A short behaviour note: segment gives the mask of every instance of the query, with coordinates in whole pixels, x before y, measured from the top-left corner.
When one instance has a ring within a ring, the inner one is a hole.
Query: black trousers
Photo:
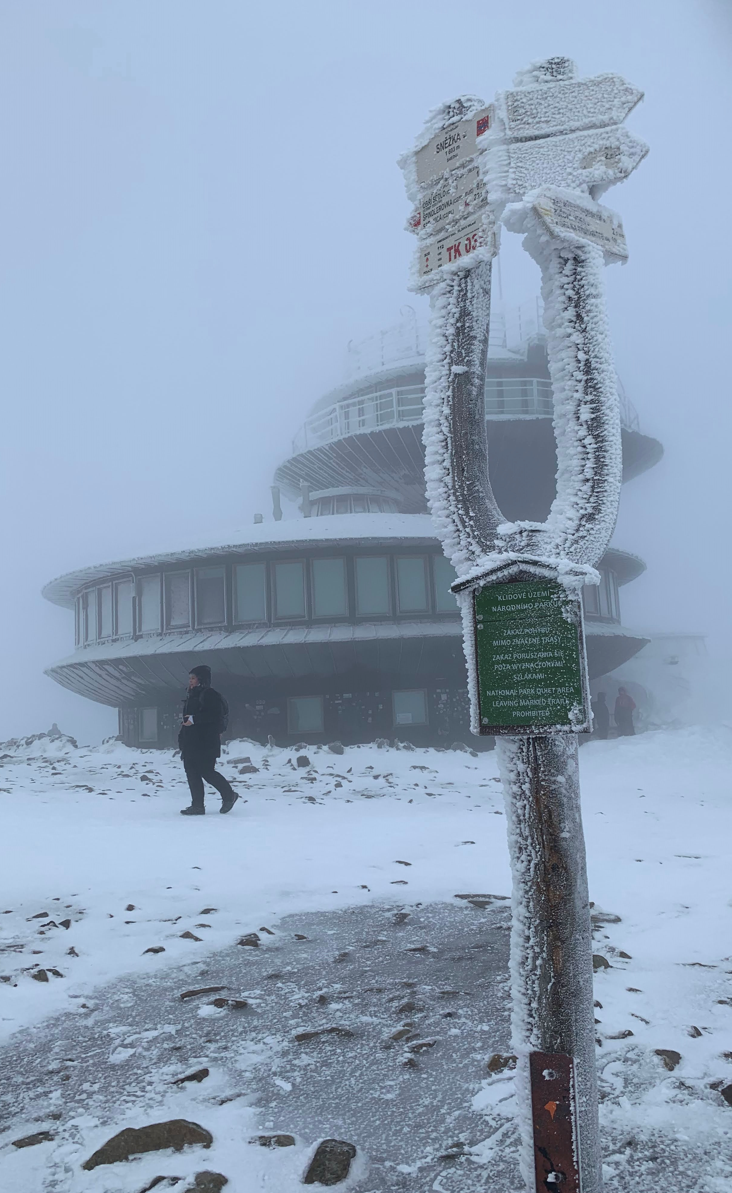
[[[190,790],[192,806],[199,808],[204,808],[204,781],[213,786],[219,793],[223,800],[227,798],[233,798],[235,794],[231,786],[224,776],[217,772],[215,768],[217,759],[213,756],[203,756],[194,755],[182,758]]]

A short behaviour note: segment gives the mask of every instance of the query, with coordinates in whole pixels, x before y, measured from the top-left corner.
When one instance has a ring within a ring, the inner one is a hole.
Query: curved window
[[[274,570],[276,618],[304,618],[306,613],[305,602],[304,568],[303,561],[275,562]]]
[[[190,623],[190,573],[186,571],[166,574],[164,578],[165,588],[165,620],[166,628],[174,629],[188,627]]]
[[[225,571],[223,566],[198,569],[196,573],[196,620],[198,626],[216,626],[225,624],[226,618],[225,583]]]
[[[396,558],[398,606],[400,613],[427,612],[429,608],[426,567],[424,558],[420,556],[409,556]]]
[[[450,586],[456,580],[456,572],[448,560],[442,555],[435,555],[432,559],[435,591],[436,612],[456,613],[458,609],[457,598],[450,590]]]
[[[133,632],[133,596],[134,586],[132,580],[125,580],[115,584],[115,607],[116,627],[115,631],[117,636],[130,636]]]
[[[388,559],[384,556],[355,557],[356,605],[356,611],[358,616],[381,616],[390,614],[391,604],[390,600]]]
[[[335,559],[315,559],[312,563],[312,575],[313,617],[347,616],[348,612],[348,600],[345,561],[342,557]]]
[[[266,563],[255,563],[235,566],[235,595],[236,621],[240,623],[253,622],[262,622],[267,619],[266,608]]]
[[[160,575],[141,577],[139,584],[140,607],[139,624],[139,629],[141,633],[160,631]]]
[[[113,629],[112,624],[112,589],[111,585],[104,585],[99,590],[99,634],[100,638],[107,638],[112,636]]]
[[[84,594],[83,600],[84,608],[84,638],[87,643],[95,642],[97,638],[97,596],[96,589],[92,589]]]

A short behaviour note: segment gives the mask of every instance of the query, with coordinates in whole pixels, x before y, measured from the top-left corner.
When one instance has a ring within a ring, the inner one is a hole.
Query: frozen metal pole
[[[579,790],[577,734],[591,726],[581,600],[581,586],[600,581],[596,568],[610,541],[618,509],[622,464],[618,398],[605,312],[602,265],[628,257],[620,220],[595,197],[634,170],[648,148],[619,125],[643,94],[613,74],[580,80],[570,59],[555,58],[531,65],[489,108],[474,97],[462,97],[435,110],[412,151],[401,159],[408,192],[417,205],[409,225],[420,238],[412,285],[431,297],[431,338],[426,375],[424,432],[428,502],[446,554],[459,574],[453,589],[461,602],[473,732],[496,735],[507,811],[513,880],[513,919],[511,953],[514,1045],[517,1051],[522,1173],[531,1190],[562,1189],[562,1193],[602,1193],[595,1059],[591,926]],[[489,481],[484,402],[492,258],[498,250],[494,220],[525,235],[524,246],[541,266],[557,453],[557,494],[546,523],[506,523],[496,503]]]

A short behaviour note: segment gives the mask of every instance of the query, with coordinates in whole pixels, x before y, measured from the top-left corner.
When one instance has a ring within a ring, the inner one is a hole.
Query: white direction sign
[[[533,141],[511,143],[507,146],[509,157],[508,189],[513,194],[522,195],[545,186],[554,186],[587,192],[594,186],[608,186],[621,181],[628,177],[648,152],[648,145],[623,128],[613,127],[601,130],[593,130]]]
[[[494,254],[496,250],[495,231],[490,225],[486,229],[484,216],[479,214],[468,220],[458,229],[419,246],[419,277],[424,278],[434,273],[443,266],[458,262],[466,265],[475,250],[490,244]]]
[[[534,203],[534,209],[551,234],[560,237],[566,233],[597,245],[617,259],[626,260],[628,256],[627,244],[621,222],[618,216],[600,205],[586,206],[563,196],[544,195]]]
[[[575,79],[510,90],[503,93],[500,99],[500,110],[506,125],[505,134],[510,139],[533,139],[621,123],[643,96],[643,92],[628,83],[619,75],[605,74],[584,79]]]
[[[420,185],[429,182],[447,170],[452,169],[466,161],[484,147],[487,139],[485,135],[493,124],[494,110],[492,105],[477,112],[472,116],[455,123],[437,133],[428,143],[416,152],[415,159],[417,181]]]
[[[435,233],[456,222],[469,213],[474,213],[484,208],[487,204],[487,197],[479,169],[473,167],[456,176],[449,174],[434,187],[423,195],[420,205],[415,211],[410,221],[410,229],[416,233]]]

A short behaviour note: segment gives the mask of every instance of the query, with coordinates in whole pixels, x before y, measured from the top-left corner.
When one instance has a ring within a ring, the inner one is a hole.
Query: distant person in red
[[[633,713],[636,709],[636,705],[633,699],[624,687],[619,687],[614,709],[614,717],[617,728],[618,736],[628,736],[636,734],[633,722]]]
[[[199,665],[190,671],[188,690],[183,709],[183,718],[178,741],[191,794],[191,806],[180,810],[183,815],[204,815],[204,780],[213,786],[222,797],[220,813],[228,813],[239,797],[225,778],[214,769],[221,750],[220,738],[228,723],[228,706],[224,698],[211,687],[211,669],[206,665]]]

